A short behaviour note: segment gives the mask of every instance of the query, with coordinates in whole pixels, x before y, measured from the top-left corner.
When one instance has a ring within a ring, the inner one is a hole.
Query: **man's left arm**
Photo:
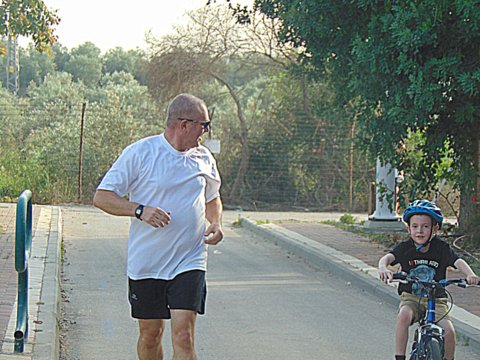
[[[214,245],[219,243],[223,239],[222,220],[223,206],[220,197],[215,198],[206,204],[206,217],[210,224],[205,231],[205,235],[207,238],[205,241],[206,244]]]

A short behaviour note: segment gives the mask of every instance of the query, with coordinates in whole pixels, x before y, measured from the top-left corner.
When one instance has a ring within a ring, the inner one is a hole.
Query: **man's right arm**
[[[112,215],[135,217],[135,210],[140,204],[133,202],[131,202],[112,191],[100,189],[96,191],[93,201],[94,206]],[[169,224],[171,219],[169,210],[168,212],[158,207],[144,206],[142,215],[141,216],[141,220],[150,225],[156,228],[163,227]]]
[[[112,215],[123,216],[135,216],[135,210],[139,204],[131,202],[112,191],[100,189],[96,191],[93,201],[93,205],[98,208]]]

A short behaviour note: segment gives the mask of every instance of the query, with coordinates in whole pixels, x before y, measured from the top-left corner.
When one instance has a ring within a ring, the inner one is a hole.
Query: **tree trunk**
[[[468,162],[464,165],[467,169],[473,165],[473,169],[464,172],[470,176],[469,177],[461,189],[461,196],[460,209],[459,224],[461,231],[471,233],[480,231],[480,136],[480,118],[478,118],[470,133],[472,137],[470,143],[471,148],[469,152],[471,155],[471,162]]]
[[[242,106],[239,97],[232,84],[218,75],[212,73],[213,76],[221,83],[226,86],[237,107],[237,114],[240,124],[240,140],[242,147],[240,163],[236,177],[228,197],[229,201],[239,201],[242,197],[245,186],[245,177],[248,170],[250,153],[248,139],[248,130]]]

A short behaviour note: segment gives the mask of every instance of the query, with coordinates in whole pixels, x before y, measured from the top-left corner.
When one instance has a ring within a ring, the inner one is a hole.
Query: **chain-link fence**
[[[222,194],[226,207],[241,207],[245,209],[270,210],[300,209],[317,210],[367,211],[371,191],[371,183],[375,177],[375,164],[364,156],[353,144],[355,134],[351,125],[330,124],[301,118],[273,128],[250,129],[248,139],[248,154],[246,170],[238,181],[243,146],[231,124],[218,117],[213,124],[215,137],[221,141],[221,151],[215,154],[223,181]],[[150,109],[135,112],[127,106],[118,106],[113,109],[101,105],[87,106],[80,103],[69,106],[62,104],[48,104],[0,108],[0,134],[2,141],[0,152],[0,198],[15,198],[25,187],[33,190],[36,202],[53,203],[78,202],[89,203],[101,178],[126,145],[143,137],[160,133],[163,128],[163,119]]]

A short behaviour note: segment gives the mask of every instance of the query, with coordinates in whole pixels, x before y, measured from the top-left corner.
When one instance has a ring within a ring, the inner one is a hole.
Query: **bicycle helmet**
[[[439,226],[441,228],[443,221],[443,215],[442,210],[433,203],[427,200],[415,200],[407,206],[404,212],[403,217],[403,221],[409,224],[409,221],[412,215],[427,215],[431,217]]]

